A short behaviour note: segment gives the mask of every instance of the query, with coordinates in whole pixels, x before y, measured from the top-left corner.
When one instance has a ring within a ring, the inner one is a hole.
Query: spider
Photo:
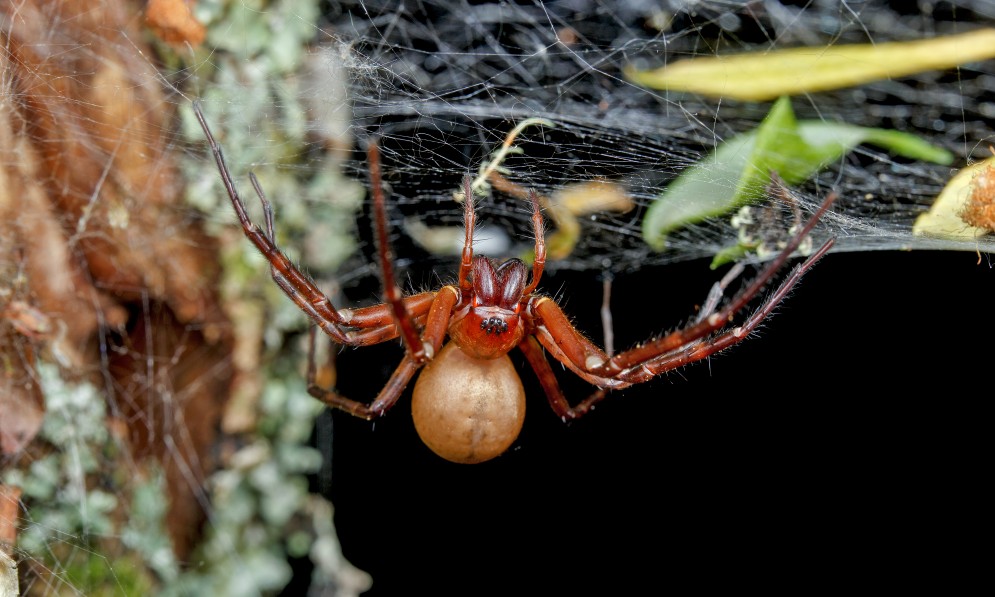
[[[536,291],[545,266],[544,221],[535,192],[530,194],[535,259],[530,267],[517,257],[500,262],[472,253],[473,232],[476,219],[469,178],[465,179],[463,209],[465,240],[456,281],[433,291],[404,296],[396,281],[392,249],[389,242],[378,145],[370,142],[367,153],[379,265],[385,303],[356,309],[337,309],[309,277],[290,262],[274,242],[273,209],[255,175],[248,175],[264,209],[265,233],[249,219],[221,150],[197,102],[193,106],[245,235],[268,259],[273,280],[315,324],[310,329],[307,379],[309,394],[326,404],[370,421],[385,414],[398,400],[411,379],[421,370],[413,392],[412,413],[417,432],[431,450],[449,461],[472,464],[489,460],[505,452],[518,436],[524,421],[525,391],[508,353],[518,347],[535,373],[554,412],[566,422],[587,414],[609,392],[647,381],[663,373],[706,358],[743,340],[768,316],[804,274],[833,246],[832,238],[791,271],[771,295],[738,325],[732,326],[733,318],[770,282],[834,200],[831,193],[814,214],[754,280],[720,309],[707,311],[685,327],[610,356],[576,329],[554,300]],[[367,346],[400,338],[406,352],[378,396],[370,404],[351,399],[316,383],[315,348],[316,327],[340,345]],[[574,406],[563,395],[545,352],[597,389]]]

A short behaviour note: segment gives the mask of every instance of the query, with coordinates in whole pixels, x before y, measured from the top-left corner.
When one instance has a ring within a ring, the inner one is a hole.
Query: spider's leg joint
[[[585,361],[585,368],[588,370],[592,370],[597,369],[604,365],[607,361],[599,356],[591,354],[593,355],[588,355]]]
[[[740,326],[732,330],[732,333],[734,337],[738,338],[743,336],[744,332],[744,327]]]
[[[721,314],[715,313],[708,317],[708,324],[712,326],[720,325],[722,318]]]
[[[433,345],[429,342],[423,340],[422,344],[423,346],[423,356],[425,360],[431,360],[434,356],[434,349]]]
[[[347,324],[351,322],[354,316],[354,310],[346,308],[347,309],[342,309],[337,312],[342,319],[343,323]]]

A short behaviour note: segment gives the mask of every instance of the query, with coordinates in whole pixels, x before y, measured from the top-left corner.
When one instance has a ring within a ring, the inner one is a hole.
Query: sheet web
[[[398,181],[391,186],[399,211],[451,223],[460,216],[446,200],[466,172],[474,173],[517,122],[538,116],[556,125],[525,130],[515,142],[520,152],[503,163],[517,183],[548,194],[571,183],[603,177],[623,183],[637,207],[624,214],[602,212],[582,220],[582,237],[575,251],[552,267],[619,270],[708,256],[730,243],[729,227],[721,221],[686,229],[672,236],[667,251],[650,251],[640,235],[641,216],[668,181],[722,142],[756,126],[770,106],[648,90],[625,81],[620,70],[629,63],[649,67],[688,57],[806,44],[880,43],[918,34],[962,31],[967,7],[944,14],[940,5],[931,13],[877,12],[871,20],[857,6],[835,3],[808,4],[804,8],[696,3],[685,9],[652,13],[657,18],[669,18],[665,35],[648,27],[647,14],[634,9],[629,18],[598,18],[612,11],[594,2],[582,13],[525,3],[517,6],[467,6],[458,17],[436,15],[430,6],[419,12],[386,13],[356,27],[357,51],[396,75],[371,82],[379,92],[371,103],[360,93],[355,106],[356,121],[379,135]],[[949,72],[933,72],[861,88],[794,98],[798,119],[821,119],[911,132],[971,160],[989,155],[985,67],[972,66]],[[842,193],[828,224],[839,240],[835,251],[854,251],[905,248],[943,248],[945,244],[911,237],[911,223],[932,201],[950,176],[950,167],[901,159],[864,145],[796,190],[807,204],[817,203],[832,188]],[[514,230],[527,230],[527,210],[498,196],[482,201],[481,211],[517,221]],[[455,64],[443,64],[439,58],[453,51]]]
[[[140,27],[139,7],[107,1],[102,8],[130,15],[101,31],[99,40],[136,67],[131,84],[161,88],[165,114],[137,137],[163,150],[150,159],[150,172],[175,167],[173,178],[131,185],[118,206],[99,189],[126,178],[115,169],[131,149],[132,125],[109,117],[78,143],[107,170],[91,187],[73,187],[77,206],[52,219],[67,231],[69,254],[96,290],[83,303],[95,316],[90,330],[29,334],[9,322],[25,320],[6,306],[4,330],[18,359],[39,363],[34,379],[52,410],[114,420],[110,434],[78,430],[90,460],[73,459],[79,448],[58,443],[61,419],[41,438],[42,452],[9,451],[2,458],[4,484],[29,488],[21,503],[15,551],[24,589],[32,594],[86,594],[98,586],[108,594],[235,592],[276,593],[286,587],[336,587],[343,595],[362,590],[369,580],[346,561],[336,543],[329,502],[317,496],[315,476],[331,460],[324,431],[317,432],[320,451],[309,446],[320,407],[306,395],[302,375],[307,321],[268,278],[266,264],[240,233],[190,107],[199,98],[255,223],[265,221],[247,178],[254,171],[274,206],[278,244],[341,305],[376,303],[380,292],[363,148],[375,138],[382,151],[391,234],[405,291],[451,281],[461,234],[462,208],[454,197],[464,176],[478,177],[515,127],[530,118],[543,121],[522,129],[498,166],[504,179],[549,198],[577,183],[604,180],[616,184],[631,206],[576,215],[576,245],[547,263],[548,274],[585,276],[599,291],[602,278],[694,266],[709,280],[707,260],[736,241],[730,214],[673,231],[663,252],[648,247],[641,232],[643,217],[666,185],[728,139],[757,127],[771,105],[644,88],[623,77],[628,64],[649,68],[687,58],[792,47],[887,42],[961,33],[995,23],[995,11],[988,2],[883,3],[879,2],[409,2],[317,2],[310,0],[201,0],[194,13],[207,27],[207,40],[197,48],[165,44]],[[990,252],[993,241],[955,242],[912,236],[912,227],[957,169],[991,155],[995,70],[991,61],[791,98],[798,119],[840,122],[909,132],[956,155],[952,166],[902,158],[862,144],[790,191],[807,214],[834,190],[840,196],[814,233],[816,243],[836,236],[835,252],[927,249]],[[526,204],[490,181],[478,198],[477,251],[497,257],[527,255],[533,244]],[[13,258],[3,262],[0,304],[47,304],[32,276],[30,226],[2,228]],[[52,86],[42,97],[76,109],[96,103],[59,88],[37,67],[6,51],[3,106],[20,115],[23,68]],[[251,405],[206,418],[224,432],[205,440],[186,408],[217,386]],[[85,244],[108,238],[120,253],[151,254],[132,277],[101,278],[99,254]],[[215,307],[190,307],[177,287],[178,272],[210,271],[217,266]],[[196,515],[162,511],[150,496],[175,486]],[[204,234],[175,234],[180,244],[221,258],[188,255],[154,237],[154,229],[182,230],[202,225]],[[182,200],[166,204],[144,229],[137,214],[157,204],[165,182],[182,187]],[[397,361],[393,345],[378,374],[356,397],[370,398]],[[85,37],[65,44],[86,61],[104,58]],[[389,585],[375,557],[356,552],[356,565]],[[26,26],[15,8],[0,21],[11,40]],[[64,41],[56,19],[51,29],[27,32],[53,47]],[[630,333],[633,343],[680,321],[666,320]],[[144,524],[167,527],[179,516],[196,530],[150,532]],[[191,542],[179,559],[163,550],[181,535]],[[18,137],[40,145],[51,138],[26,125]],[[54,169],[38,175],[41,186],[60,186],[63,175]],[[47,312],[56,331],[71,307]],[[55,140],[77,142],[68,128]],[[565,228],[550,218],[549,233]],[[629,308],[616,301],[621,321]]]

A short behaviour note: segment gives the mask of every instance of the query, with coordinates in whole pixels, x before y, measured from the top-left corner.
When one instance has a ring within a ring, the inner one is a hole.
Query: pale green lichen
[[[133,595],[147,594],[156,583],[175,579],[180,572],[164,524],[166,504],[162,499],[165,489],[163,477],[153,466],[137,475],[127,459],[119,458],[124,449],[107,430],[107,407],[101,393],[90,384],[66,382],[55,365],[39,363],[37,369],[46,403],[46,417],[38,438],[50,447],[49,452],[25,468],[13,467],[4,471],[2,483],[22,488],[21,497],[26,515],[18,530],[17,547],[20,554],[44,565],[55,576],[48,582],[61,582],[84,594],[103,594],[112,586],[116,594]]]
[[[260,303],[267,356],[259,373],[267,382],[258,404],[258,425],[225,468],[212,475],[204,492],[211,509],[204,540],[190,559],[198,565],[182,570],[176,562],[165,527],[168,514],[163,476],[152,464],[142,463],[140,472],[107,430],[107,411],[101,392],[89,385],[63,383],[54,367],[40,366],[49,403],[43,435],[53,446],[52,453],[27,466],[4,471],[3,483],[22,487],[26,519],[19,529],[17,552],[49,569],[72,593],[128,595],[274,594],[285,586],[293,574],[288,558],[309,555],[314,563],[313,587],[333,587],[341,595],[357,594],[371,586],[370,577],[344,560],[335,535],[330,502],[309,492],[307,476],[319,469],[324,455],[307,445],[317,416],[325,407],[308,395],[299,369],[303,354],[276,352],[286,346],[286,333],[304,330],[308,320],[269,278],[269,264],[240,233],[213,160],[204,149],[204,136],[187,103],[180,103],[179,133],[190,149],[181,158],[188,205],[206,215],[207,232],[232,240],[221,244],[223,295]],[[275,207],[277,241],[293,260],[305,260],[330,273],[355,251],[355,216],[364,197],[363,184],[343,176],[330,150],[314,151],[312,134],[324,127],[311,123],[301,75],[310,57],[308,46],[319,33],[317,0],[199,0],[194,15],[208,27],[207,44],[191,53],[163,54],[163,63],[181,72],[199,96],[254,220],[263,226],[262,212],[248,179],[248,170],[256,172]]]

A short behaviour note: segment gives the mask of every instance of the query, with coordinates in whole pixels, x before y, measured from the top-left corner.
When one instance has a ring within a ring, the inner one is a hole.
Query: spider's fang
[[[481,321],[481,328],[488,334],[494,333],[501,334],[508,331],[508,324],[502,319],[498,317],[489,317]]]

